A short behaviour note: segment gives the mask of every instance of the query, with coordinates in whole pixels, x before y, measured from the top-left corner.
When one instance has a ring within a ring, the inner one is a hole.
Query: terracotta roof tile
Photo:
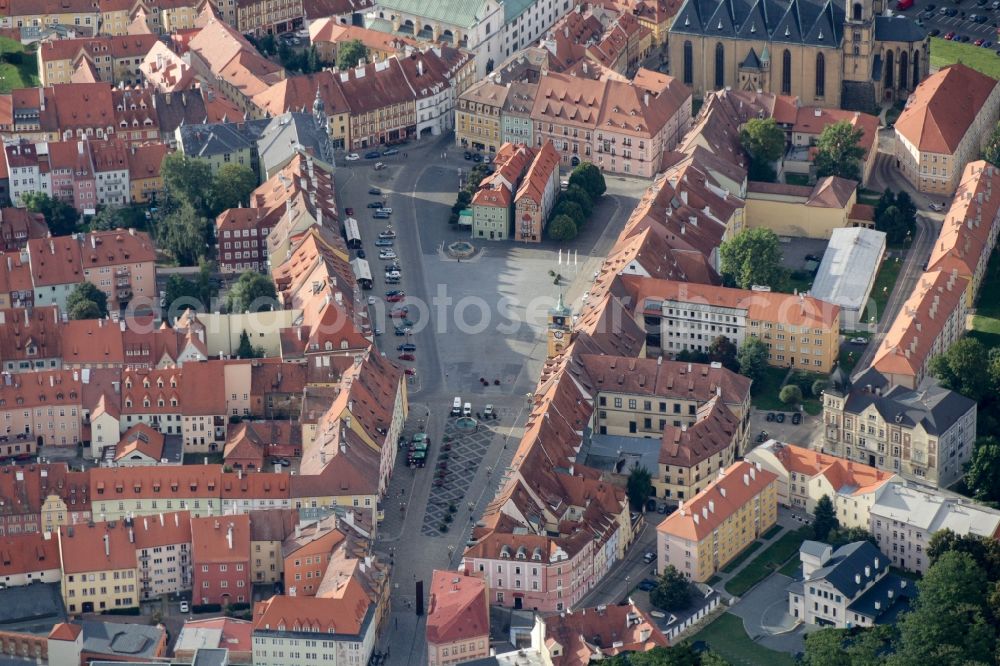
[[[129,530],[124,521],[106,522],[59,526],[59,540],[62,557],[64,574],[73,574],[126,569],[135,569],[137,565],[135,546],[130,540]]]
[[[489,606],[485,581],[480,578],[449,571],[435,570],[432,575],[427,611],[426,635],[428,643],[441,644],[486,637],[490,634]]]
[[[250,555],[250,517],[245,514],[211,517],[191,518],[192,550],[192,564],[196,566],[209,562],[223,563],[248,560]]]

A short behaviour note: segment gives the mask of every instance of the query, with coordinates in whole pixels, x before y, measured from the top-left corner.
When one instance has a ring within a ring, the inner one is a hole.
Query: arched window
[[[791,55],[790,51],[786,49],[783,53],[782,60],[782,76],[781,93],[785,95],[791,95],[791,80],[792,76],[791,67]]]
[[[715,88],[720,89],[724,87],[725,74],[724,70],[725,64],[725,56],[723,44],[721,42],[716,44],[715,55]]]
[[[852,19],[856,21],[862,20],[863,8],[861,3],[855,2],[852,7]]]
[[[815,90],[815,98],[823,98],[825,95],[825,58],[822,53],[818,53],[816,57]]]
[[[899,66],[899,78],[898,85],[901,90],[906,90],[908,87],[909,65],[908,60],[908,53],[904,51],[900,53]]]
[[[685,85],[693,85],[693,49],[692,42],[688,40],[684,42],[683,49],[683,81]]]
[[[885,80],[884,82],[886,89],[891,89],[894,84],[894,69],[895,63],[894,56],[894,52],[891,50],[886,53],[885,66]]]
[[[921,80],[920,61],[920,54],[919,50],[914,51],[913,58],[913,64],[912,68],[913,70],[912,80],[914,88]]]

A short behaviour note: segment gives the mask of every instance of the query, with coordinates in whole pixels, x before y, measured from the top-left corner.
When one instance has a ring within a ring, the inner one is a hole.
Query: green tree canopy
[[[134,206],[105,206],[88,222],[91,230],[96,231],[101,230],[128,229],[132,228],[139,229],[145,228],[146,222],[143,210]]]
[[[230,163],[222,166],[213,179],[211,192],[212,212],[213,217],[217,215],[226,209],[249,205],[249,199],[251,194],[258,185],[257,176],[250,168],[240,164]]]
[[[922,580],[917,583],[918,594],[909,613],[902,615],[898,623],[899,635],[895,653],[889,663],[895,666],[910,666],[914,664],[931,664],[949,666],[964,666],[970,663],[992,664],[995,653],[995,629],[988,624],[985,613],[988,588],[986,575],[969,554],[951,551],[943,554],[927,570]]]
[[[817,151],[815,162],[818,177],[837,176],[850,180],[861,181],[861,160],[865,154],[859,143],[864,133],[862,129],[853,127],[847,120],[825,126],[817,142]]]
[[[587,219],[583,209],[579,204],[574,201],[564,199],[560,201],[554,209],[554,215],[565,215],[572,218],[578,229],[584,225]]]
[[[755,381],[760,379],[768,364],[768,350],[764,342],[757,337],[753,336],[749,336],[744,341],[740,347],[737,355],[737,359],[739,364],[739,373]]]
[[[188,203],[203,216],[209,214],[210,201],[213,183],[211,168],[207,161],[199,159],[191,158],[180,152],[173,152],[166,155],[163,160],[161,167],[161,175],[169,196],[180,203]]]
[[[573,202],[579,205],[584,212],[585,216],[589,218],[593,211],[594,199],[591,195],[578,184],[570,184],[560,197],[560,201],[566,201]]]
[[[691,349],[683,349],[674,356],[677,361],[693,363],[709,363],[711,359],[708,353],[703,351]]]
[[[965,479],[966,485],[976,499],[993,502],[1000,501],[1000,441],[993,437],[981,437],[976,442],[972,456],[967,468]]]
[[[779,395],[779,400],[786,405],[796,405],[801,403],[803,399],[803,393],[800,387],[794,384],[790,384],[781,388]]]
[[[657,587],[650,592],[650,602],[659,609],[669,611],[680,611],[689,607],[692,601],[692,592],[691,585],[687,578],[672,565],[667,565],[661,575],[657,583]]]
[[[238,347],[235,354],[242,359],[250,359],[263,357],[263,349],[259,347],[253,347],[249,338],[247,331],[243,330],[240,335]]]
[[[79,217],[77,211],[70,205],[41,192],[28,192],[22,196],[22,203],[30,212],[42,214],[52,235],[57,236],[68,235],[76,231],[76,227]]]
[[[647,499],[653,494],[653,488],[650,471],[642,466],[636,465],[631,470],[628,477],[626,491],[631,507],[635,511],[641,511],[643,508]]]
[[[604,177],[600,169],[592,163],[586,162],[582,162],[572,170],[569,180],[569,185],[578,185],[596,201],[606,192],[606,185]]]
[[[775,179],[775,172],[772,163],[781,158],[784,152],[785,144],[785,133],[777,124],[773,117],[763,119],[753,118],[746,122],[740,132],[740,138],[741,144],[750,157],[751,161],[749,178],[752,180],[771,182]]]
[[[982,152],[982,158],[996,166],[1000,166],[1000,122],[993,128]]]
[[[158,226],[159,243],[161,247],[171,253],[180,265],[188,266],[195,265],[207,256],[214,241],[214,226],[210,220],[200,214],[191,203],[185,201],[174,211],[166,216]]]
[[[368,58],[368,49],[359,39],[354,39],[343,43],[338,47],[338,51],[336,63],[338,69],[345,70],[356,68],[358,66],[359,60]]]
[[[739,363],[737,359],[738,350],[737,345],[724,335],[718,335],[711,343],[708,350],[709,360],[713,362],[717,362],[721,364],[726,368],[735,372],[739,371]]]
[[[274,284],[269,277],[255,272],[244,272],[232,287],[227,296],[227,308],[230,313],[268,311],[274,309],[277,297]]]
[[[815,540],[825,542],[833,530],[839,528],[839,522],[836,516],[836,511],[829,496],[825,494],[817,501],[814,511],[814,517],[812,526],[813,530],[813,537]]]
[[[954,344],[948,350],[932,359],[930,365],[930,370],[943,387],[956,391],[977,402],[981,401],[991,390],[993,379],[990,374],[991,362],[986,348],[977,338],[965,337]]]
[[[772,230],[761,227],[744,230],[720,245],[721,270],[725,283],[746,289],[756,285],[777,285],[784,274],[780,265],[782,255],[778,237]]]
[[[574,239],[577,234],[577,228],[573,219],[566,215],[556,215],[548,226],[548,235],[550,239],[558,241],[566,241]]]
[[[89,319],[102,318],[108,316],[107,298],[106,294],[90,282],[82,282],[77,284],[67,297],[66,304],[67,316],[71,319]]]

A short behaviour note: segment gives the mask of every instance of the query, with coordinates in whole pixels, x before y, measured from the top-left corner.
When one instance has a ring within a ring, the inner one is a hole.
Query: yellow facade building
[[[496,152],[502,144],[502,111],[509,89],[488,78],[473,85],[460,96],[456,105],[456,143],[462,147]]]
[[[67,612],[71,615],[139,607],[138,569],[133,529],[123,521],[113,521],[64,526],[59,529],[58,536],[62,568],[61,591]]]
[[[748,185],[745,210],[746,225],[751,228],[761,227],[770,229],[780,236],[784,236],[829,239],[834,229],[851,226],[850,215],[856,201],[857,182],[833,176],[818,180],[815,186],[805,186],[751,181]]]

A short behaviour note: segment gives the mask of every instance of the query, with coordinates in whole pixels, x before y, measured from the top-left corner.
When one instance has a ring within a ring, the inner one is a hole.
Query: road
[[[568,302],[578,304],[594,273],[613,243],[648,181],[608,178],[608,193],[601,201],[592,220],[577,239],[564,247],[577,261],[559,263],[559,247],[548,242],[530,246],[476,241],[476,256],[460,262],[448,256],[443,247],[456,240],[469,240],[468,232],[451,228],[446,221],[459,184],[459,170],[466,174],[471,167],[448,136],[402,147],[400,154],[381,158],[388,168],[376,171],[373,159],[348,162],[338,158],[337,195],[340,210],[351,207],[359,223],[365,255],[371,265],[375,286],[369,293],[378,301],[371,308],[374,326],[385,331],[375,342],[392,359],[417,371],[408,381],[411,411],[405,433],[422,429],[438,444],[450,423],[448,413],[456,395],[478,412],[490,402],[502,418],[488,424],[489,437],[480,437],[482,455],[461,479],[452,478],[449,489],[465,493],[453,501],[459,509],[447,534],[436,531],[441,491],[432,485],[440,447],[433,444],[426,468],[411,470],[399,459],[383,505],[386,516],[376,548],[393,562],[393,610],[378,650],[389,652],[389,664],[425,664],[424,619],[413,612],[416,581],[424,581],[424,603],[433,569],[457,568],[474,519],[493,497],[522,434],[526,413],[525,394],[534,390],[545,355],[546,313],[563,291]],[[374,219],[367,203],[383,199],[393,210],[391,224],[397,235],[394,246],[402,272],[401,285],[386,285],[374,240],[388,221]],[[413,327],[406,337],[396,337],[382,299],[386,289],[403,289]],[[415,361],[398,361],[397,345],[405,341],[416,345]],[[547,271],[557,269],[566,279],[561,286],[553,285]],[[382,195],[368,195],[371,187],[381,188]],[[456,468],[454,449],[449,464]]]
[[[894,157],[880,152],[876,158],[876,163],[873,169],[870,187],[877,190],[888,188],[898,192],[907,191],[920,210],[917,215],[916,233],[892,292],[880,317],[876,331],[855,366],[855,377],[868,368],[888,329],[906,301],[913,292],[928,261],[940,228],[942,214],[929,211],[928,204],[934,200],[916,192],[894,168]]]

